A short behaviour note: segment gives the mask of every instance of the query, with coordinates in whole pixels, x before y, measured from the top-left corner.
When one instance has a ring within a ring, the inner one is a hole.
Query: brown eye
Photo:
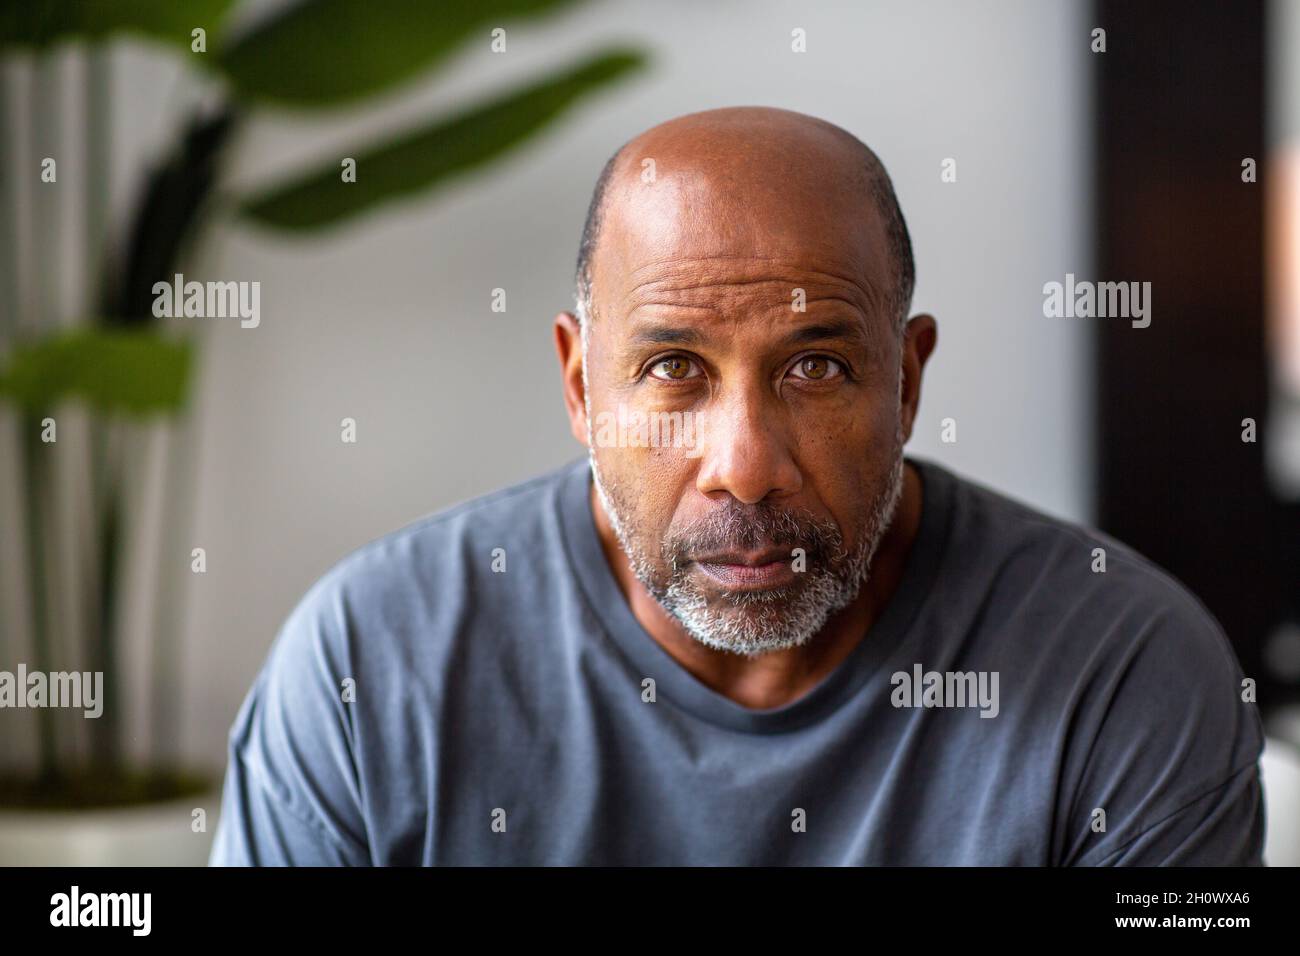
[[[824,356],[809,356],[800,360],[792,371],[797,371],[797,376],[806,380],[819,381],[835,378],[840,371],[839,363]]]
[[[691,360],[683,356],[670,356],[655,362],[651,369],[651,374],[655,377],[662,379],[678,381],[694,377],[692,371],[694,364]]]

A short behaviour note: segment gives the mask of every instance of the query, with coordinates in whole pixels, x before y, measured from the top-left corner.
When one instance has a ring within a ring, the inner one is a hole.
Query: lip
[[[695,561],[701,571],[720,585],[729,590],[765,590],[785,586],[793,582],[795,577],[791,559],[778,549],[760,552],[719,554],[700,558]]]

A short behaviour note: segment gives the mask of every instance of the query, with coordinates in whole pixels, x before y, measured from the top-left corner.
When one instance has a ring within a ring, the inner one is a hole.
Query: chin
[[[712,602],[705,610],[698,606],[688,609],[678,609],[674,615],[693,638],[711,648],[748,656],[754,656],[806,645],[820,632],[830,614],[825,608],[811,611],[799,609],[797,600],[768,601],[760,605],[752,599],[759,596],[771,597],[770,591],[759,595],[749,592],[742,595],[746,606],[736,606],[730,603],[722,609]]]
[[[814,634],[805,632],[791,633],[787,631],[736,634],[732,629],[724,629],[720,632],[715,628],[706,632],[699,632],[688,628],[688,632],[699,642],[713,649],[748,657],[757,657],[766,654],[801,646],[812,640]]]

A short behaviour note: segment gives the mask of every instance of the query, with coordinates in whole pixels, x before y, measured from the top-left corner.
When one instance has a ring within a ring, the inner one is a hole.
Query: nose
[[[788,425],[778,409],[765,407],[762,395],[738,394],[709,408],[701,434],[702,452],[696,479],[697,491],[711,498],[725,492],[746,504],[754,504],[768,497],[783,498],[801,491],[802,477],[792,453]]]

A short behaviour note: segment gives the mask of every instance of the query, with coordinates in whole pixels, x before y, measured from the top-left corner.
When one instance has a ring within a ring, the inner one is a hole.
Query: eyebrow
[[[843,319],[795,329],[786,339],[784,344],[791,345],[809,344],[830,339],[847,339],[860,342],[865,345],[870,345],[870,338],[861,322]]]
[[[674,344],[697,345],[702,341],[703,337],[698,330],[692,327],[670,326],[642,326],[629,338],[629,345],[663,345]]]

